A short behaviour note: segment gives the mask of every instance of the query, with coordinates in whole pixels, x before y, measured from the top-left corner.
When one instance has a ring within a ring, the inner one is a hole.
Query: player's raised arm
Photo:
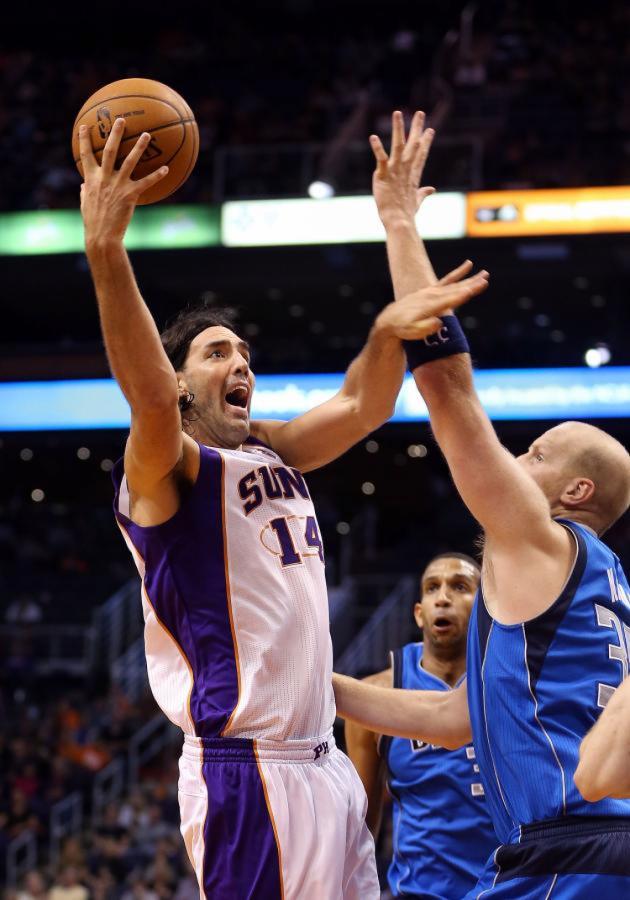
[[[346,751],[357,771],[365,789],[368,801],[368,807],[366,815],[366,823],[376,840],[381,825],[386,777],[386,761],[378,754],[378,735],[359,724],[348,719],[345,723],[345,731]],[[366,683],[384,686],[392,686],[392,670],[389,669],[364,678]]]
[[[407,348],[415,379],[429,409],[432,429],[445,456],[460,494],[491,540],[510,546],[525,539],[548,552],[568,548],[567,538],[552,521],[545,496],[514,458],[502,447],[475,391],[467,342],[456,319],[448,316],[436,338]],[[433,136],[431,130],[423,130],[424,118],[422,113],[415,114],[407,141],[401,115],[395,112],[393,119],[391,152],[388,157],[378,137],[371,137],[377,166],[374,178],[374,195],[386,232],[391,274],[397,295],[421,288],[435,277],[415,224],[415,215],[418,205],[431,189],[418,189],[418,183]]]
[[[481,277],[464,278],[469,269],[465,266],[453,272],[450,279],[407,295],[403,301],[389,304],[377,317],[364,348],[348,369],[341,390],[328,401],[287,423],[267,421],[251,423],[253,433],[271,445],[287,463],[304,471],[314,469],[336,458],[391,417],[404,375],[405,359],[401,341],[417,341],[434,332],[441,324],[439,317],[447,309],[461,305],[485,287],[485,281]]]
[[[630,798],[630,677],[626,677],[622,685],[616,690],[595,725],[583,740],[580,749],[579,763],[574,776],[575,783],[583,797],[588,801],[595,802],[609,796],[619,798]]]
[[[455,749],[471,742],[471,734],[465,681],[452,691],[421,691],[383,687],[334,673],[333,680],[338,715],[377,733],[420,740],[450,749]]]
[[[126,472],[132,489],[141,493],[168,474],[181,457],[183,437],[178,406],[178,385],[175,372],[164,351],[156,325],[139,291],[123,240],[140,194],[161,179],[169,171],[164,167],[136,182],[132,178],[133,171],[149,142],[149,134],[143,134],[117,171],[114,167],[120,142],[124,132],[124,119],[117,119],[104,148],[100,167],[94,156],[88,128],[84,125],[80,131],[80,145],[84,179],[81,191],[81,210],[84,223],[86,252],[96,292],[102,333],[111,370],[131,407],[132,419],[131,432],[126,453]]]

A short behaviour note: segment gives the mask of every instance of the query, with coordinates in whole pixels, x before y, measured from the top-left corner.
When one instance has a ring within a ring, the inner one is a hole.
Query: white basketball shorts
[[[363,786],[350,760],[336,746],[331,732],[319,740],[275,741],[238,738],[203,739],[186,735],[180,763],[179,796],[182,835],[204,900],[378,900],[380,895],[374,855],[374,842],[365,822],[367,802]]]

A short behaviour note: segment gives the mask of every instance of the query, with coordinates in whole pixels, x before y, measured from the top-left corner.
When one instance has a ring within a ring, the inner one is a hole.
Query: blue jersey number
[[[611,629],[616,633],[617,643],[608,644],[608,655],[609,659],[618,661],[621,666],[621,676],[620,683],[628,676],[630,648],[630,628],[620,620],[618,616],[609,609],[599,604],[595,604],[597,622],[599,626]],[[597,703],[599,707],[605,707],[617,687],[603,683],[598,683],[598,694]]]

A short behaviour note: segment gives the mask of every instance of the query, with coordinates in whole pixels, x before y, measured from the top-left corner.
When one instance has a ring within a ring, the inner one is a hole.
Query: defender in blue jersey
[[[589,804],[574,783],[580,744],[627,673],[630,641],[630,589],[619,562],[600,537],[630,506],[630,455],[611,435],[583,422],[566,422],[547,431],[516,459],[502,447],[474,389],[471,360],[461,328],[452,316],[418,354],[408,350],[416,383],[428,407],[434,434],[445,456],[460,495],[483,528],[485,541],[482,582],[470,623],[467,692],[396,692],[337,678],[336,691],[339,710],[378,730],[459,747],[473,736],[488,803],[501,845],[493,853],[477,888],[468,896],[564,900],[630,897],[630,800],[607,798]],[[386,229],[390,263],[398,297],[436,280],[416,228],[418,154],[426,154],[433,134],[422,131],[422,117],[415,117],[407,150],[402,119],[395,116],[391,159],[377,139],[372,140],[378,163],[374,191]]]
[[[387,874],[392,896],[444,900],[463,895],[476,884],[486,860],[496,843],[472,744],[453,751],[415,740],[379,736],[349,721],[345,728],[347,751],[359,773],[368,797],[367,823],[376,838],[379,830],[386,782],[393,806],[393,856]],[[392,667],[365,679],[371,683],[413,690],[421,689],[447,692],[458,686],[465,676],[467,627],[480,574],[478,562],[466,555],[445,553],[431,560],[422,574],[420,598],[412,610],[424,643],[410,643],[392,653]]]

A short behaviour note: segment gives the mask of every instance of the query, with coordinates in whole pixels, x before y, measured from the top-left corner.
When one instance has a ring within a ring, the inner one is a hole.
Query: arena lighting
[[[630,418],[630,365],[629,367],[480,370],[475,373],[476,386],[486,411],[494,420],[525,420],[583,418]],[[108,378],[88,380],[0,383],[0,432],[129,428],[129,409],[116,383]],[[343,374],[275,374],[258,376],[251,416],[259,418],[289,419],[304,412],[334,395],[342,384]],[[429,416],[411,376],[407,376],[399,396],[392,422],[426,421]]]
[[[596,346],[587,350],[584,355],[584,360],[589,368],[597,368],[608,363],[611,358],[611,353],[606,344],[597,344]]]
[[[316,180],[309,185],[307,192],[310,198],[318,200],[329,198],[335,196],[335,188],[329,183],[322,180]]]

